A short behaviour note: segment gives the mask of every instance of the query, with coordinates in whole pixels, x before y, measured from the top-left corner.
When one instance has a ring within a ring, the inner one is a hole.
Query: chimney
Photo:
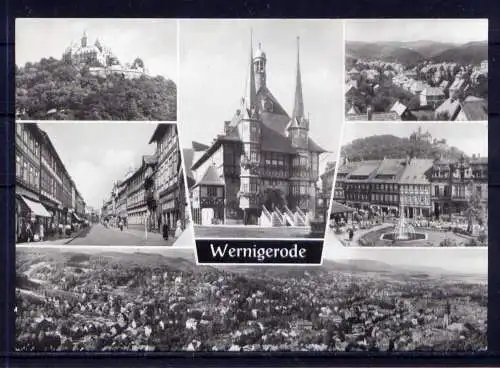
[[[230,129],[230,125],[231,121],[225,121],[224,124],[224,130],[225,134],[228,134]]]
[[[373,110],[371,106],[368,106],[367,111],[367,120],[370,121],[372,120]]]
[[[236,110],[236,115],[239,116],[240,116],[241,112],[241,110],[239,109]]]

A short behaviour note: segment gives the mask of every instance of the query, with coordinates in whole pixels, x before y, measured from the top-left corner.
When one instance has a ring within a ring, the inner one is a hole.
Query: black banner
[[[228,239],[206,240],[197,239],[196,244],[198,263],[203,264],[310,264],[321,264],[321,259],[323,247],[323,240],[313,240],[307,239],[294,241],[284,240],[260,240]]]

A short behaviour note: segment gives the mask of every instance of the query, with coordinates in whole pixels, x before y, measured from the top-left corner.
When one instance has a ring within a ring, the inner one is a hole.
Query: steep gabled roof
[[[434,163],[432,159],[422,159],[414,158],[410,160],[409,164],[406,165],[399,181],[402,184],[426,184],[430,181],[426,178],[426,173],[431,169]]]
[[[463,112],[469,121],[484,121],[488,120],[488,112],[486,100],[471,96],[469,96],[466,100],[461,103],[461,108]]]
[[[195,184],[195,186],[204,185],[219,186],[223,186],[224,185],[224,181],[220,178],[214,166],[210,165],[206,170],[204,174],[200,180]]]
[[[210,147],[207,145],[203,144],[199,142],[193,141],[192,144],[192,149],[195,151],[204,151],[208,149]]]

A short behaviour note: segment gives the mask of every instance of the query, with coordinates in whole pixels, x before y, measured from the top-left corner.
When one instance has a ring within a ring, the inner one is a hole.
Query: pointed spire
[[[300,39],[301,38],[297,37],[297,57],[296,82],[296,86],[293,111],[290,123],[288,124],[287,128],[296,128],[300,127],[305,119],[304,114],[304,107],[302,91],[302,87],[300,67]],[[307,128],[306,126],[303,127]]]
[[[246,85],[246,90],[244,100],[243,98],[244,103],[244,107],[245,117],[251,118],[258,112],[257,99],[256,87],[255,82],[255,78],[253,66],[253,34],[251,30],[250,50],[249,61],[249,78]]]

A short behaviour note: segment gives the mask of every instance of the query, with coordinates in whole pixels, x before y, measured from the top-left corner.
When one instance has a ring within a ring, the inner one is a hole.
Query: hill
[[[52,58],[44,59],[36,63],[28,63],[23,67],[16,67],[16,111],[20,112],[22,119],[86,120],[148,120],[173,121],[177,119],[176,104],[177,92],[175,83],[160,76],[154,77],[143,76],[137,79],[126,79],[122,75],[114,74],[106,77],[94,76],[90,74],[88,68],[78,69],[66,62]]]
[[[482,61],[488,59],[488,45],[487,41],[477,42],[472,42],[461,45],[457,45],[452,43],[438,42],[427,40],[421,40],[409,42],[380,42],[376,43],[354,42],[346,42],[346,59],[375,59],[390,62],[399,62],[405,65],[415,65],[425,60],[429,60],[433,62],[456,62],[460,64],[478,64]]]
[[[431,144],[423,141],[411,141],[407,138],[403,138],[392,135],[375,135],[369,137],[357,139],[342,147],[342,155],[353,161],[364,159],[365,160],[377,160],[385,158],[401,158],[408,155],[414,157],[435,159],[441,157],[458,159],[464,153],[457,148]]]
[[[420,53],[405,47],[401,46],[397,43],[373,43],[351,42],[346,42],[346,55],[351,58],[364,59],[371,59],[380,60],[388,62],[398,62],[407,65],[415,65],[421,62],[425,59]]]
[[[430,40],[420,40],[418,41],[414,41],[402,43],[400,47],[405,47],[416,52],[417,52],[425,58],[429,59],[436,55],[437,55],[449,49],[456,47],[457,45],[452,43],[438,42]]]
[[[449,49],[442,52],[432,57],[432,61],[437,62],[456,62],[460,64],[471,64],[475,65],[480,63],[482,61],[488,59],[488,44],[485,40],[484,42],[472,42]]]

